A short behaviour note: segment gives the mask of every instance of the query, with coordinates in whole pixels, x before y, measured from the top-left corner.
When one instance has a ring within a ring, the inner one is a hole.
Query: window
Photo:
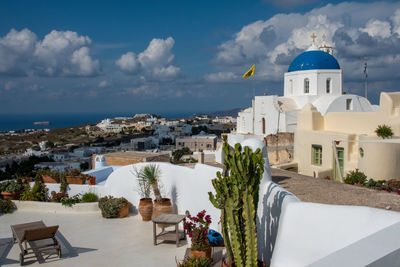
[[[265,118],[262,118],[262,133],[265,134]]]
[[[207,144],[207,148],[211,148],[211,144]]]
[[[359,148],[360,157],[363,158],[364,156],[364,152],[363,148]]]
[[[326,81],[326,92],[328,95],[331,91],[331,78],[328,78]]]
[[[306,78],[304,80],[304,93],[307,94],[309,93],[309,80],[310,79]]]
[[[289,81],[289,89],[290,91],[289,92],[291,96],[293,93],[293,81],[291,78]]]
[[[312,145],[312,164],[315,165],[322,165],[322,146],[318,145]]]
[[[346,99],[346,110],[353,110],[353,108],[352,99]]]

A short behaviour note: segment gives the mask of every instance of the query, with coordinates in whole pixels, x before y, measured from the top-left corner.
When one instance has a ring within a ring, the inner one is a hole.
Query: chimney
[[[204,152],[203,151],[199,151],[198,154],[198,163],[204,164]]]

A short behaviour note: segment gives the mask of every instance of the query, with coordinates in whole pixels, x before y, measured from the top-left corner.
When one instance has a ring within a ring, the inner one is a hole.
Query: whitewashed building
[[[332,54],[332,50],[324,42],[319,48],[313,43],[309,50],[302,53],[293,60],[284,76],[284,96],[272,95],[257,96],[251,101],[253,106],[239,112],[237,120],[237,134],[248,134],[266,137],[265,136],[279,132],[295,132],[297,124],[297,114],[307,103],[311,103],[323,115],[329,112],[339,112],[343,111],[350,112],[368,112],[377,111],[376,107],[371,105],[367,99],[361,96],[350,94],[344,94],[342,87],[342,70],[338,62]]]

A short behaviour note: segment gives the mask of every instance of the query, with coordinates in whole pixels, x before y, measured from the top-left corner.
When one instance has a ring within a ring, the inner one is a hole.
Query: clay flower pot
[[[88,184],[91,185],[96,185],[96,177],[94,176],[88,180]]]
[[[155,218],[156,218],[162,214],[172,214],[173,212],[172,206],[171,202],[169,198],[163,198],[163,200],[162,202],[158,202],[155,200],[154,199],[153,209],[153,213],[152,217]]]
[[[204,257],[209,258],[207,259],[212,259],[211,254],[211,245],[206,251],[202,251],[192,250],[191,248],[190,252],[192,256],[197,258]]]
[[[121,208],[118,214],[118,218],[120,218],[127,217],[129,213],[130,202],[129,204],[128,202],[124,207]]]
[[[139,204],[138,209],[140,214],[141,214],[143,222],[144,221],[149,221],[152,219],[153,207],[153,203],[151,198],[141,198]]]
[[[54,178],[47,175],[42,175],[42,179],[43,183],[58,183],[58,181]]]
[[[67,176],[65,177],[68,184],[85,184],[86,179],[81,176]]]
[[[1,192],[1,196],[2,195],[4,199],[17,200],[19,200],[20,192]]]

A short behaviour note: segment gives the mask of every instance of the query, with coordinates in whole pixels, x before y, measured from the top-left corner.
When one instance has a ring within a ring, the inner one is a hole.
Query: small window
[[[346,99],[346,110],[353,110],[353,106],[352,99]]]
[[[328,95],[331,91],[331,78],[328,78],[326,81],[326,92]]]
[[[290,91],[289,91],[292,96],[293,93],[293,81],[291,78],[289,81]]]
[[[309,80],[310,79],[306,78],[304,80],[304,93],[307,94],[309,93]]]
[[[314,165],[318,165],[318,166],[322,165],[322,146],[318,145],[312,145],[312,164]]]
[[[360,157],[363,158],[364,156],[364,152],[363,148],[359,148]]]

